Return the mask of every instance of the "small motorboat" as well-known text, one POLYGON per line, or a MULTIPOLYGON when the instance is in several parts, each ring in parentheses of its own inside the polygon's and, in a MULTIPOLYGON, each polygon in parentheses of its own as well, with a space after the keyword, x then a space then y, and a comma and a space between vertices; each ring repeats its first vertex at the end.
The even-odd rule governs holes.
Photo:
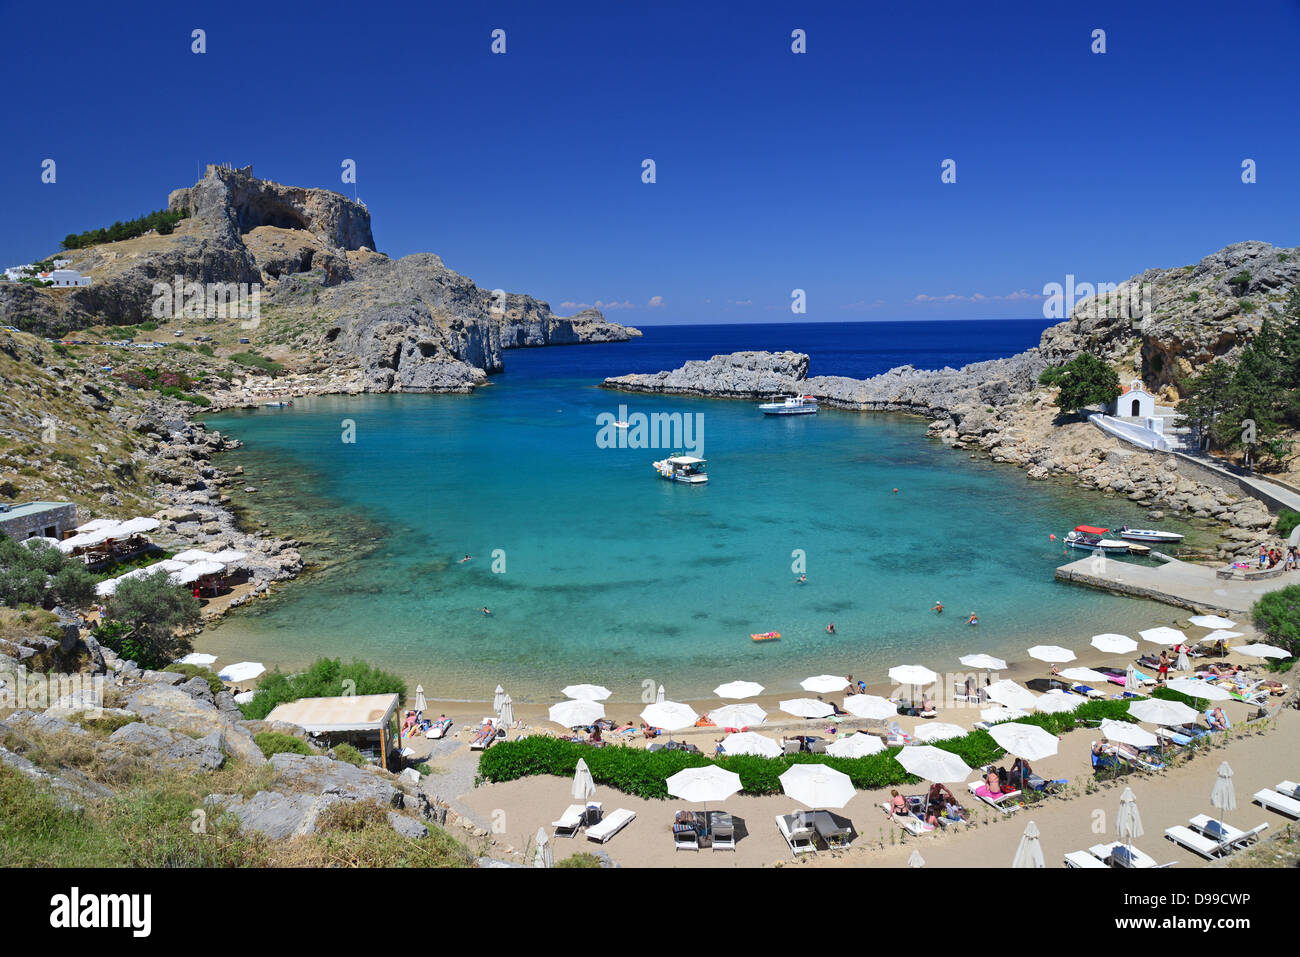
POLYGON ((1123 540, 1107 538, 1110 530, 1106 528, 1092 526, 1080 525, 1065 536, 1065 544, 1070 547, 1091 551, 1116 552, 1128 552, 1129 543, 1123 540))
POLYGON ((685 455, 675 455, 653 463, 653 467, 660 477, 675 482, 695 485, 708 483, 707 462, 703 459, 685 455))
POLYGON ((751 633, 751 639, 755 642, 770 641, 779 639, 781 636, 781 632, 772 631, 764 633, 751 633))
POLYGON ((797 396, 776 396, 773 402, 761 404, 759 408, 766 415, 782 416, 791 415, 816 414, 818 410, 818 399, 811 395, 801 395, 797 396))
POLYGON ((1168 544, 1180 542, 1186 537, 1182 534, 1165 531, 1149 529, 1133 529, 1123 525, 1120 531, 1120 537, 1129 541, 1156 544, 1168 544))

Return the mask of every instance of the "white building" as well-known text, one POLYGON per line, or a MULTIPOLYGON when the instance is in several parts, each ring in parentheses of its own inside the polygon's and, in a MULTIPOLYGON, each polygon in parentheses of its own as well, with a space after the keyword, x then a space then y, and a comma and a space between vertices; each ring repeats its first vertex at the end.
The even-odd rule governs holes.
POLYGON ((56 269, 51 272, 44 272, 39 274, 38 279, 47 282, 52 282, 55 287, 66 287, 89 286, 92 280, 89 276, 83 276, 78 270, 70 269, 56 269))
POLYGON ((1123 387, 1121 394, 1116 400, 1113 414, 1120 418, 1133 418, 1145 420, 1156 417, 1156 397, 1145 389, 1140 381, 1134 379, 1129 386, 1123 387))

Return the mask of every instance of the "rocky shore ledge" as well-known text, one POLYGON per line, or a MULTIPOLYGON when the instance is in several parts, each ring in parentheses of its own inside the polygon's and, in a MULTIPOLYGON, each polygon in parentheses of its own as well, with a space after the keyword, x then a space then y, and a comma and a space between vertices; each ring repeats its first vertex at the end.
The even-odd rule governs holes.
POLYGON ((887 411, 920 415, 932 420, 927 433, 955 449, 966 450, 1026 469, 1028 479, 1066 478, 1079 487, 1125 497, 1148 508, 1152 522, 1168 516, 1200 518, 1217 526, 1219 540, 1209 558, 1254 557, 1260 545, 1286 548, 1275 533, 1276 519, 1261 502, 1190 475, 1180 462, 1170 455, 1137 451, 1082 421, 1061 421, 1048 389, 1038 386, 1038 374, 1050 363, 1037 347, 1011 357, 971 364, 960 369, 920 370, 905 365, 865 380, 834 376, 808 377, 809 356, 794 352, 741 352, 688 362, 674 371, 609 377, 602 384, 604 388, 627 392, 765 401, 777 393, 814 395, 822 406, 859 411, 887 411))

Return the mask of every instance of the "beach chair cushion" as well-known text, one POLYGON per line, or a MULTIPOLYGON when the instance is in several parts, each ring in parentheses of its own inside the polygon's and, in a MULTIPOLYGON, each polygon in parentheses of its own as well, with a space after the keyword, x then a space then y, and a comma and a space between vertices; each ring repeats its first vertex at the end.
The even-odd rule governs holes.
POLYGON ((778 828, 794 855, 816 851, 814 832, 811 826, 797 819, 795 815, 777 815, 775 819, 778 828))
POLYGON ((1095 868, 1107 869, 1108 865, 1090 853, 1083 851, 1075 851, 1064 854, 1064 859, 1067 867, 1084 869, 1089 868, 1095 868))
POLYGON ((586 809, 584 805, 570 805, 563 813, 560 819, 552 822, 555 836, 574 836, 584 820, 586 809))
POLYGON ((608 815, 599 823, 587 829, 587 839, 604 843, 609 840, 636 817, 635 813, 627 809, 619 808, 608 815))
POLYGON ((1286 795, 1270 789, 1263 789, 1255 793, 1254 800, 1263 807, 1296 819, 1300 819, 1300 801, 1286 795))
POLYGON ((1209 860, 1221 856, 1230 850, 1230 842, 1214 840, 1187 827, 1181 825, 1177 825, 1166 829, 1165 834, 1168 839, 1209 860))

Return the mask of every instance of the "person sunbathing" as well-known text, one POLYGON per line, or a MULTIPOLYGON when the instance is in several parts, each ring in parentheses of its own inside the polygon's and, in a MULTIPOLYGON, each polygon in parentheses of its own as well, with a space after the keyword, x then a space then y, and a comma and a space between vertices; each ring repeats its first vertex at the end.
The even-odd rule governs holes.
POLYGON ((490 722, 485 722, 473 738, 473 743, 484 743, 492 738, 495 734, 495 726, 490 722))
POLYGON ((1217 707, 1207 714, 1207 719, 1211 730, 1218 731, 1226 731, 1229 727, 1226 717, 1221 708, 1217 707))
POLYGON ((921 708, 921 713, 931 713, 935 711, 934 699, 928 696, 923 696, 921 708))
POLYGON ((1030 765, 1018 756, 1014 761, 1008 776, 1008 781, 1012 786, 1024 788, 1026 779, 1032 777, 1034 773, 1030 765))
POLYGON ((891 816, 898 815, 908 815, 910 811, 907 800, 896 789, 892 789, 888 812, 891 816))

